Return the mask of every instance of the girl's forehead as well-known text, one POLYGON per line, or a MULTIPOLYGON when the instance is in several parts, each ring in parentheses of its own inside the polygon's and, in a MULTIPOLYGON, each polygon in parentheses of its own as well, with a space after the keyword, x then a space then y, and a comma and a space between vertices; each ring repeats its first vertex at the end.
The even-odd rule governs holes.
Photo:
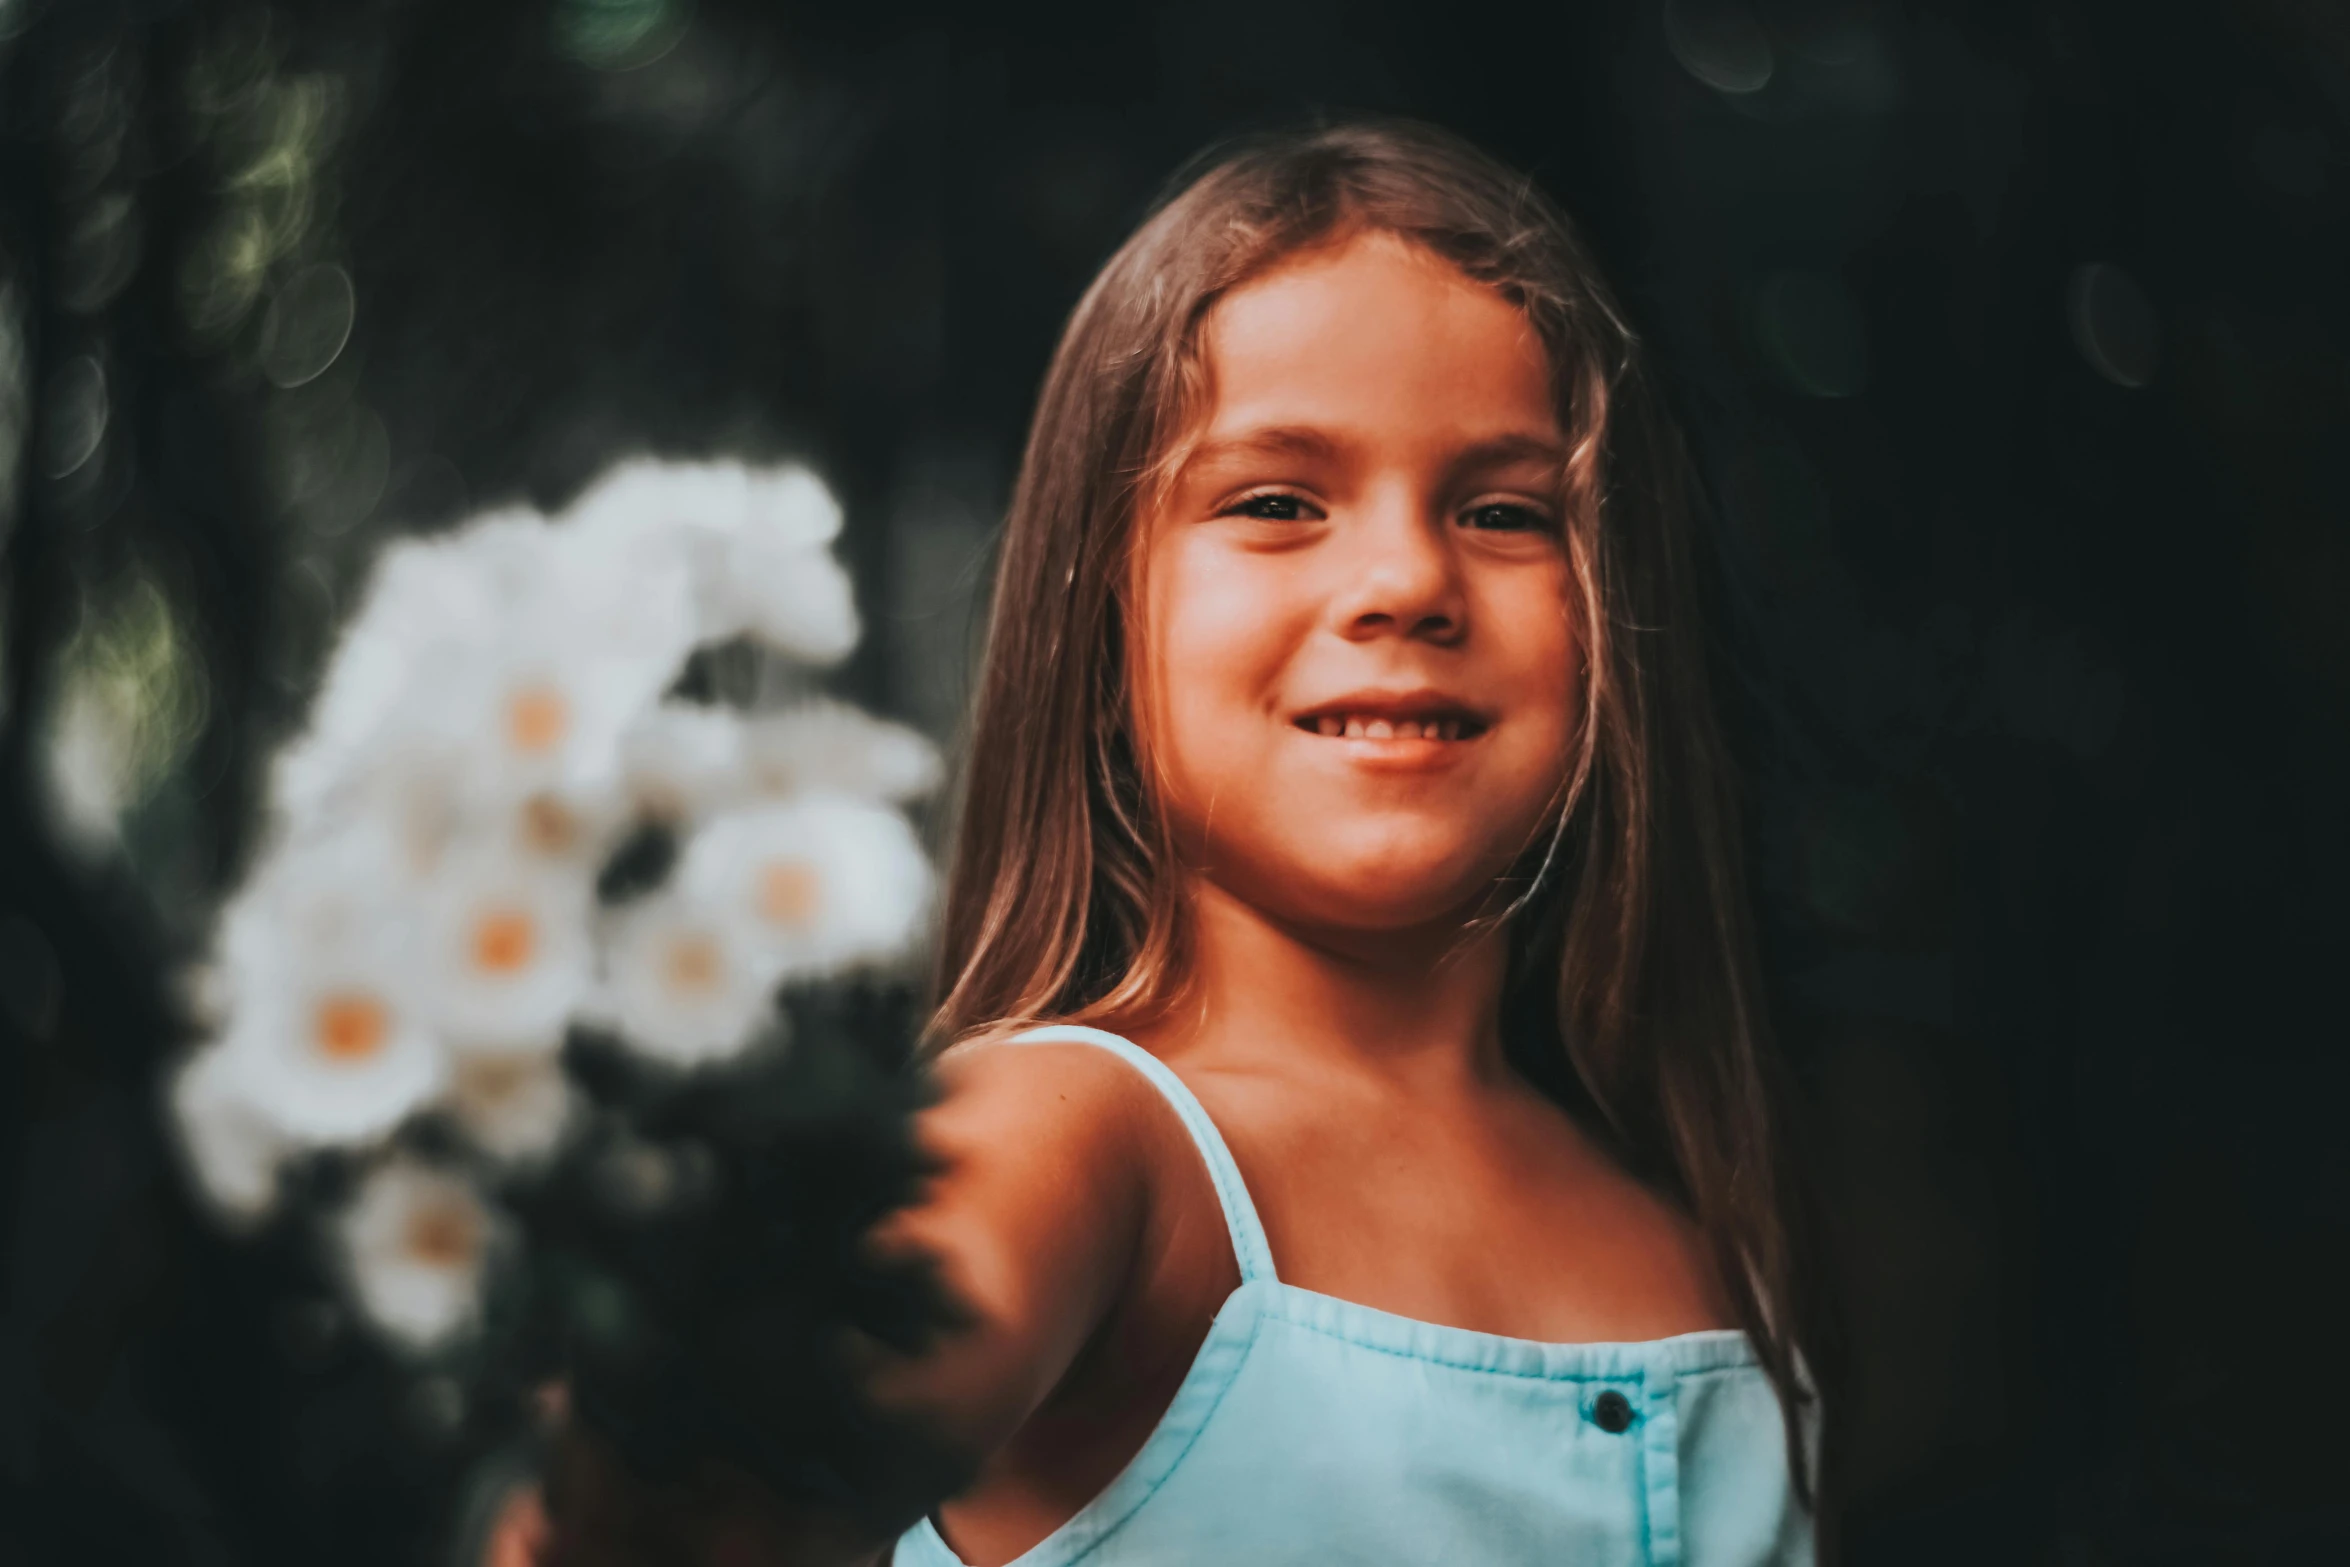
POLYGON ((1205 314, 1201 345, 1212 348, 1238 330, 1259 329, 1267 319, 1285 316, 1306 320, 1317 310, 1340 312, 1370 304, 1420 315, 1464 310, 1524 320, 1522 313, 1497 291, 1473 279, 1452 262, 1407 237, 1381 229, 1358 228, 1281 255, 1226 291, 1205 314))
POLYGON ((1339 242, 1298 253, 1232 290, 1207 314, 1200 337, 1201 389, 1197 434, 1206 436, 1240 426, 1328 421, 1373 427, 1427 420, 1556 432, 1549 356, 1531 321, 1514 303, 1424 248, 1382 231, 1364 231, 1339 242))

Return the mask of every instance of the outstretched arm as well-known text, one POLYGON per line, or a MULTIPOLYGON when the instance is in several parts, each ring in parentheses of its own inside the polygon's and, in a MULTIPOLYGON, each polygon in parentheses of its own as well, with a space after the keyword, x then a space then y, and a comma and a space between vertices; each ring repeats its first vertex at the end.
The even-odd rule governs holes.
MULTIPOLYGON (((1049 1396, 1121 1297, 1147 1223, 1150 1183, 1133 1074, 1105 1053, 1081 1045, 968 1046, 945 1055, 934 1072, 941 1093, 915 1120, 914 1141, 931 1169, 915 1193, 868 1228, 857 1255, 876 1277, 926 1276, 949 1309, 931 1332, 910 1338, 856 1322, 772 1321, 775 1335, 828 1330, 849 1397, 824 1416, 841 1430, 810 1429, 805 1410, 766 1406, 791 1400, 747 1394, 735 1402, 742 1440, 678 1473, 654 1477, 591 1417, 570 1421, 549 1479, 546 1560, 567 1567, 655 1563, 848 1563, 881 1559, 890 1539, 973 1473, 1049 1396), (831 1467, 847 1484, 801 1484, 790 1468, 757 1462, 764 1453, 857 1450, 831 1467)), ((675 1333, 692 1376, 723 1388, 741 1348, 723 1319, 708 1333, 681 1321, 675 1333)), ((747 1230, 765 1217, 755 1204, 731 1213, 726 1224, 747 1230)), ((720 1253, 731 1245, 723 1226, 706 1239, 720 1253)))
POLYGON ((941 1163, 921 1201, 892 1215, 875 1234, 883 1255, 928 1257, 965 1318, 922 1355, 881 1357, 874 1364, 872 1387, 881 1406, 914 1414, 967 1453, 984 1456, 1010 1437, 1047 1397, 1111 1310, 1130 1275, 1148 1214, 1149 1180, 1137 1118, 1137 1082, 1131 1070, 1098 1049, 1072 1044, 980 1046, 950 1052, 939 1064, 947 1095, 920 1118, 921 1145, 941 1163))

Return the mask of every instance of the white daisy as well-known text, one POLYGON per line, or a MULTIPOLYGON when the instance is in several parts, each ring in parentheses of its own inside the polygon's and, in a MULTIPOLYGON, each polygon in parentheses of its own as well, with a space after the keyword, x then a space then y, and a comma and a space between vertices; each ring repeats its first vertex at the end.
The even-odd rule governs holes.
POLYGON ((552 1054, 478 1053, 455 1054, 446 1103, 475 1144, 498 1159, 520 1161, 537 1159, 555 1150, 572 1121, 576 1098, 558 1057, 552 1054))
POLYGON ((807 546, 785 530, 748 529, 728 541, 713 617, 722 635, 746 632, 777 651, 806 663, 833 663, 853 649, 860 633, 852 585, 846 571, 823 546, 807 546))
POLYGON ((665 703, 641 713, 621 740, 621 766, 624 786, 631 801, 646 814, 665 820, 689 819, 740 801, 752 781, 745 757, 745 721, 727 708, 687 703, 665 703))
POLYGON ((559 1047, 567 1023, 586 995, 594 975, 590 925, 594 900, 592 878, 576 867, 520 852, 505 836, 468 840, 453 846, 436 875, 416 969, 418 992, 438 1029, 469 1053, 550 1052, 559 1047))
POLYGON ((176 970, 171 977, 171 991, 181 1012, 210 1031, 216 1031, 225 1026, 230 1011, 229 988, 223 965, 214 958, 205 958, 185 964, 176 970))
POLYGON ((401 986, 377 975, 326 968, 284 975, 282 993, 244 996, 219 1043, 223 1072, 239 1097, 292 1141, 305 1144, 366 1141, 386 1133, 438 1091, 448 1067, 437 1039, 423 1027, 401 986))
POLYGON ((437 691, 415 693, 422 707, 410 721, 419 738, 461 754, 479 792, 514 798, 542 791, 591 793, 612 787, 617 780, 621 734, 674 680, 689 649, 690 611, 685 583, 644 578, 643 622, 619 605, 594 601, 616 584, 600 583, 560 604, 537 604, 518 612, 500 637, 475 648, 470 668, 437 691))
POLYGON ((765 1024, 774 1021, 773 992, 783 965, 738 919, 729 920, 722 910, 700 906, 668 889, 627 906, 612 916, 604 950, 602 1002, 610 1021, 627 1043, 648 1057, 687 1067, 731 1057, 765 1024))
POLYGON ((240 1093, 223 1052, 207 1048, 187 1060, 172 1078, 167 1098, 179 1148, 199 1187, 218 1217, 235 1227, 246 1227, 264 1218, 276 1202, 279 1164, 292 1147, 272 1122, 240 1093))
POLYGON ((423 695, 441 698, 500 637, 500 620, 531 579, 543 574, 550 536, 534 513, 511 511, 489 514, 451 535, 394 541, 378 555, 359 608, 342 632, 300 738, 281 751, 272 771, 272 800, 292 821, 302 822, 381 782, 386 763, 413 752, 421 738, 407 718, 423 695))
POLYGON ((733 460, 675 461, 640 456, 618 463, 581 493, 562 515, 562 526, 593 534, 641 536, 699 529, 728 534, 755 530, 806 547, 823 547, 837 537, 844 519, 838 501, 817 475, 800 463, 786 463, 754 468, 733 460))
POLYGON ((815 549, 827 546, 838 536, 845 517, 837 498, 814 472, 800 464, 782 464, 748 473, 744 531, 766 535, 780 543, 815 549))
POLYGON ((689 564, 695 581, 696 641, 713 641, 739 634, 744 626, 729 608, 724 586, 729 542, 741 532, 750 507, 751 485, 748 470, 733 462, 684 463, 638 458, 618 464, 583 492, 562 515, 561 526, 572 535, 607 549, 669 549, 689 564))
POLYGON ((819 477, 798 464, 752 469, 730 462, 674 463, 640 458, 618 466, 581 496, 565 514, 566 525, 596 539, 659 540, 659 547, 692 562, 697 575, 698 641, 720 641, 747 633, 788 655, 814 664, 836 661, 854 646, 859 630, 850 580, 826 548, 842 526, 841 507, 819 477))
POLYGON ((438 1090, 447 1066, 440 1045, 413 1004, 418 914, 387 834, 361 828, 281 850, 266 860, 226 913, 218 939, 220 995, 229 1016, 219 1044, 221 1081, 291 1141, 308 1144, 369 1139, 388 1131, 438 1090))
POLYGON ((518 854, 551 869, 594 878, 632 819, 632 803, 617 785, 611 788, 567 791, 541 790, 495 807, 492 822, 518 854))
MULTIPOLYGON (((448 748, 377 745, 364 766, 329 779, 325 766, 305 772, 309 764, 275 772, 272 781, 275 829, 284 844, 300 845, 335 839, 360 831, 377 834, 390 853, 382 873, 396 886, 420 890, 430 879, 468 812, 461 759, 448 748)), ((303 739, 293 749, 311 760, 325 759, 329 750, 303 739)))
POLYGON ((280 806, 299 820, 358 790, 368 794, 420 768, 454 782, 467 797, 510 800, 550 791, 564 795, 608 789, 616 777, 619 734, 673 680, 697 638, 697 562, 673 541, 634 536, 572 537, 530 513, 499 513, 443 537, 393 547, 335 656, 306 733, 279 764, 274 789, 280 806))
POLYGON ((392 1158, 372 1171, 337 1225, 343 1260, 354 1294, 367 1317, 400 1347, 421 1351, 437 1348, 473 1325, 480 1316, 484 1279, 497 1225, 490 1210, 470 1184, 448 1173, 405 1158, 392 1158))
POLYGON ((561 515, 560 525, 569 531, 598 538, 674 536, 696 532, 723 536, 740 530, 751 507, 752 475, 742 464, 730 461, 678 462, 639 456, 617 463, 585 489, 561 515))
POLYGON ((841 505, 821 479, 805 467, 789 464, 752 472, 748 482, 748 503, 742 525, 729 543, 722 584, 722 601, 747 631, 780 652, 810 663, 832 663, 852 651, 860 632, 850 577, 828 551, 844 520, 841 505))
POLYGON ((812 795, 786 803, 757 807, 720 816, 692 838, 677 872, 680 894, 771 955, 786 978, 817 977, 862 964, 887 962, 904 954, 916 937, 931 894, 932 871, 907 821, 893 810, 844 796, 812 795))
POLYGON ((849 705, 819 699, 786 711, 742 716, 728 708, 669 702, 643 714, 622 740, 622 771, 628 796, 639 810, 666 821, 693 820, 761 798, 830 792, 898 803, 917 798, 936 787, 943 769, 936 747, 917 731, 873 717, 849 705))
POLYGON ((937 787, 943 769, 937 749, 918 731, 874 717, 841 702, 817 701, 784 712, 754 716, 747 724, 742 742, 752 776, 764 793, 783 795, 817 792, 833 792, 895 802, 917 799, 937 787))

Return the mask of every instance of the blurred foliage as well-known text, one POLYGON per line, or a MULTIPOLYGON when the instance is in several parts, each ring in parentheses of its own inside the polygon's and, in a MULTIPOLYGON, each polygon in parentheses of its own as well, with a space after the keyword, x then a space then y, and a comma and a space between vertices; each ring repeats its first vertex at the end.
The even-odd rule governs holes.
POLYGON ((412 1559, 436 1549, 467 1463, 444 1419, 299 1291, 309 1236, 231 1247, 191 1212, 157 1141, 151 1074, 189 1028, 170 977, 248 850, 261 757, 292 725, 377 542, 513 498, 553 505, 626 450, 811 457, 841 492, 873 637, 840 676, 845 694, 952 732, 992 527, 1058 323, 1165 175, 1210 137, 1333 108, 1425 114, 1528 166, 1582 216, 1678 379, 1719 502, 1723 667, 1755 796, 1755 856, 1782 1027, 1805 1080, 1856 1330, 1854 1555, 1863 1562, 2308 1560, 2341 1550, 2344 1372, 2317 1356, 2280 1389, 2258 1345, 2325 1341, 2345 1301, 2323 1265, 2350 1240, 2350 1156, 2332 1122, 2350 1080, 2331 983, 2350 940, 2350 530, 2350 294, 2350 25, 2329 5, 1617 0, 1479 22, 1440 5, 1214 0, 1119 10, 779 7, 748 0, 9 0, 0 6, 0 937, 0 1151, 12 1239, 0 1285, 0 1552, 22 1561, 412 1559), (50 782, 83 714, 111 715, 119 847, 62 829, 50 782))

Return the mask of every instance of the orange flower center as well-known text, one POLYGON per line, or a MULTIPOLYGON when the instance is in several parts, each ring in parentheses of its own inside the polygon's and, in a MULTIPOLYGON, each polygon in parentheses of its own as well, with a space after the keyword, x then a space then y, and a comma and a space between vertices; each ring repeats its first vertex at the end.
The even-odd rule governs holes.
POLYGON ((383 1050, 389 1031, 389 1018, 386 1008, 372 996, 354 993, 339 993, 326 996, 315 1006, 313 1036, 319 1051, 331 1061, 354 1064, 371 1058, 383 1050))
POLYGON ((471 946, 473 963, 478 970, 497 975, 512 975, 527 966, 534 955, 536 944, 535 924, 528 913, 514 910, 496 910, 483 915, 474 923, 471 946))
POLYGON ((671 944, 667 952, 666 977, 672 989, 691 992, 708 990, 717 982, 722 967, 718 945, 708 935, 694 934, 680 938, 671 944))
POLYGON ((456 1073, 459 1095, 465 1098, 498 1102, 512 1097, 525 1081, 531 1070, 526 1062, 497 1058, 468 1058, 459 1062, 456 1073))
POLYGON ((434 1267, 456 1268, 469 1262, 477 1246, 477 1227, 472 1215, 454 1202, 432 1202, 420 1206, 408 1216, 403 1235, 405 1252, 414 1260, 434 1267))
POLYGON ((561 855, 575 844, 580 834, 580 825, 574 813, 558 799, 548 794, 535 794, 526 801, 522 809, 522 834, 527 845, 535 851, 550 855, 561 855))
POLYGON ((565 737, 570 719, 568 704, 561 692, 543 685, 522 687, 509 697, 506 713, 508 736, 515 749, 526 754, 539 754, 553 749, 565 737))
POLYGON ((820 903, 821 881, 814 868, 800 861, 779 861, 763 868, 759 888, 759 909, 764 918, 772 923, 793 928, 803 928, 812 922, 820 903))

